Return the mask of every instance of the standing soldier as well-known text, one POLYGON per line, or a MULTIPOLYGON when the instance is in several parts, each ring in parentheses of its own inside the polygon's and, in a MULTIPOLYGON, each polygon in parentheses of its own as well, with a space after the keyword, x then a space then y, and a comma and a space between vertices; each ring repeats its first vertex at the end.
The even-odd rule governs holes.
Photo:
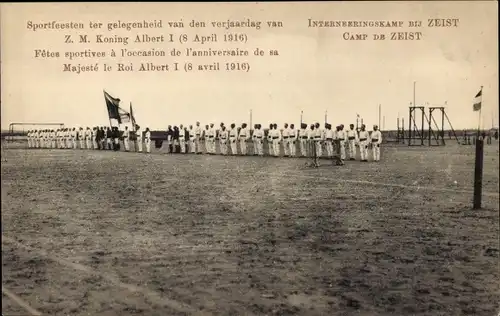
POLYGON ((196 152, 196 135, 195 130, 194 130, 192 125, 190 125, 189 128, 189 144, 190 152, 193 154, 197 153, 196 152))
POLYGON ((143 148, 142 139, 142 130, 141 130, 139 125, 136 125, 136 132, 137 146, 137 152, 142 152, 142 146, 143 148))
POLYGON ((380 145, 382 141, 382 135, 380 131, 378 130, 378 126, 374 124, 373 130, 370 137, 371 139, 372 148, 373 156, 373 160, 377 162, 380 161, 380 145))
POLYGON ((258 146, 257 136, 258 124, 254 124, 254 131, 252 136, 253 146, 253 155, 255 156, 259 155, 258 146))
POLYGON ((307 124, 305 123, 301 123, 301 128, 298 134, 298 136, 300 140, 300 145, 301 157, 307 157, 307 148, 308 138, 307 124))
POLYGON ((333 151, 334 132, 332 131, 331 126, 332 128, 331 124, 327 123, 325 123, 325 137, 326 149, 328 158, 332 158, 334 154, 333 151))
POLYGON ((250 138, 250 134, 248 129, 247 128, 247 124, 245 123, 243 123, 241 129, 240 129, 238 137, 240 145, 241 155, 245 156, 246 154, 247 156, 247 140, 251 139, 250 138))
POLYGON ((110 127, 107 127, 106 132, 106 146, 107 150, 111 150, 112 148, 112 132, 110 127))
POLYGON ((92 149, 92 133, 89 126, 88 128, 87 126, 85 133, 86 148, 88 149, 92 149))
POLYGON ((205 153, 210 154, 210 146, 208 142, 209 142, 210 127, 208 124, 205 126, 205 130, 203 130, 201 138, 201 142, 202 141, 204 145, 205 153))
POLYGON ((356 154, 356 148, 355 146, 357 142, 358 144, 358 136, 356 131, 354 128, 354 124, 350 124, 350 128, 347 132, 347 136, 349 144, 349 154, 350 160, 355 160, 356 154))
POLYGON ((289 140, 289 130, 288 125, 286 122, 284 125, 284 128, 282 132, 283 144, 284 153, 284 157, 289 157, 290 155, 289 151, 290 147, 289 140))
POLYGON ((315 124, 314 133, 315 131, 314 135, 316 150, 316 155, 318 159, 322 157, 322 145, 324 136, 323 132, 320 127, 320 124, 318 123, 315 124))
POLYGON ((289 151, 290 157, 295 157, 296 155, 296 148, 297 136, 297 132, 294 128, 294 124, 290 124, 289 135, 289 151))
POLYGON ((180 123, 179 130, 179 141, 180 151, 181 153, 185 153, 186 149, 185 136, 185 130, 183 125, 181 124, 180 123))
POLYGON ((31 148, 31 135, 32 137, 31 132, 32 134, 31 130, 28 130, 26 135, 27 135, 28 148, 31 148))
POLYGON ((80 127, 78 132, 77 133, 77 137, 79 141, 80 147, 80 149, 85 149, 85 137, 83 127, 80 127))
POLYGON ((200 126, 200 122, 196 122, 195 133, 194 146, 195 144, 195 154, 201 154, 200 143, 201 138, 202 130, 200 126))
POLYGON ((340 158, 342 162, 346 159, 346 148, 345 140, 346 138, 343 124, 341 124, 338 132, 337 133, 338 145, 339 143, 340 149, 340 158))
POLYGON ((76 128, 73 128, 70 133, 71 147, 69 148, 73 149, 76 149, 77 147, 77 133, 76 128))
POLYGON ((254 131, 255 141, 257 145, 256 151, 256 155, 257 154, 262 157, 264 155, 263 152, 263 151, 264 131, 262 130, 261 125, 262 124, 256 124, 256 128, 254 131))
POLYGON ((216 142, 215 144, 216 133, 213 122, 212 124, 211 122, 208 132, 208 139, 205 140, 205 144, 207 152, 210 154, 216 154, 216 142))
POLYGON ((91 133, 92 144, 93 149, 96 150, 98 149, 98 127, 93 127, 93 129, 91 133))
POLYGON ((174 148, 173 144, 174 136, 174 132, 171 125, 169 125, 167 131, 167 139, 168 151, 170 154, 173 153, 173 148, 174 148))
POLYGON ((145 131, 145 133, 144 137, 146 149, 146 153, 150 153, 151 151, 151 133, 148 127, 147 127, 145 131))
POLYGON ((281 134, 280 130, 278 130, 277 124, 273 124, 272 135, 273 148, 273 152, 275 157, 279 157, 280 155, 280 145, 282 140, 281 138, 281 134))
POLYGON ((123 139, 125 151, 128 152, 130 151, 130 146, 129 142, 130 138, 130 131, 128 130, 128 126, 125 126, 125 129, 123 135, 123 139))
POLYGON ((369 135, 367 131, 364 129, 366 128, 364 124, 361 125, 361 129, 359 132, 359 139, 360 157, 361 161, 366 162, 367 162, 367 155, 368 143, 369 135))
POLYGON ((274 151, 272 137, 273 126, 272 122, 269 126, 267 137, 268 150, 268 154, 271 156, 274 156, 274 151))
POLYGON ((227 143, 228 133, 225 126, 222 123, 221 125, 221 129, 219 134, 220 146, 221 151, 221 155, 227 155, 227 143))
POLYGON ((55 149, 56 147, 57 149, 57 143, 56 132, 55 130, 51 130, 51 145, 52 143, 51 147, 55 149))
POLYGON ((230 126, 231 128, 229 132, 229 137, 231 149, 231 153, 232 155, 236 155, 238 154, 236 141, 237 139, 237 130, 234 123, 233 122, 230 126))

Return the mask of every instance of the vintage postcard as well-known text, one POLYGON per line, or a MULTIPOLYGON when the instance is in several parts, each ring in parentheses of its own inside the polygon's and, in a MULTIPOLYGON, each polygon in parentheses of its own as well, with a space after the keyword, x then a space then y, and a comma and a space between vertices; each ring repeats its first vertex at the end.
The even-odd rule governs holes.
POLYGON ((371 315, 497 315, 500 311, 499 272, 498 5, 496 1, 342 1, 336 2, 0 3, 1 117, 2 315, 371 315))

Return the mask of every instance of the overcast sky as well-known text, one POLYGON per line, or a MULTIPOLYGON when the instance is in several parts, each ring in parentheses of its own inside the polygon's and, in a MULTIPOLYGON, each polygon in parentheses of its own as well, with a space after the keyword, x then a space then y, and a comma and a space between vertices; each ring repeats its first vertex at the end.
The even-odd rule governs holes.
MULTIPOLYGON (((493 117, 497 126, 498 110, 498 39, 497 2, 461 2, 313 3, 280 3, 258 4, 251 3, 105 4, 98 3, 84 4, 1 4, 2 105, 1 110, 2 130, 12 122, 62 122, 67 125, 88 126, 109 124, 102 89, 121 99, 126 110, 132 101, 138 124, 161 130, 168 125, 219 122, 242 124, 249 121, 249 111, 253 110, 253 123, 299 123, 301 110, 305 122, 323 122, 327 110, 329 123, 355 123, 356 113, 360 114, 369 127, 378 122, 378 105, 381 104, 386 130, 395 128, 398 114, 408 122, 408 107, 413 98, 413 88, 416 81, 416 102, 439 106, 447 102, 447 112, 455 129, 477 127, 478 113, 472 111, 472 101, 480 86, 484 86, 482 119, 484 128, 491 127, 493 117), (114 32, 89 30, 88 21, 138 21, 163 19, 163 29, 148 31, 150 35, 185 34, 190 35, 219 33, 219 42, 211 45, 168 43, 126 45, 127 49, 141 48, 171 49, 240 47, 252 53, 258 47, 267 52, 271 49, 278 49, 280 56, 246 57, 233 59, 250 63, 251 69, 248 73, 234 72, 182 72, 148 73, 132 72, 62 73, 62 64, 71 62, 64 58, 34 58, 34 48, 61 52, 87 49, 109 52, 111 48, 119 49, 124 47, 116 44, 64 44, 64 34, 88 34, 93 41, 95 34, 135 36, 143 30, 114 32), (344 32, 375 32, 375 29, 308 28, 308 19, 323 20, 404 20, 405 26, 401 31, 412 31, 407 26, 407 20, 422 20, 425 27, 428 17, 460 18, 459 28, 418 28, 424 34, 421 41, 346 41, 341 38, 344 32), (182 30, 169 28, 167 21, 178 21, 181 17, 185 23, 194 19, 206 21, 249 18, 263 22, 261 30, 249 29, 228 31, 247 34, 248 42, 244 44, 222 42, 223 30, 204 29, 198 32, 188 28, 182 30), (36 22, 66 21, 83 22, 87 30, 29 31, 25 26, 29 20, 36 22), (266 20, 282 20, 285 26, 280 29, 269 29, 264 25, 266 20)), ((130 58, 137 65, 143 60, 159 64, 188 61, 207 64, 219 61, 222 68, 225 61, 222 57, 178 57, 130 58)), ((108 57, 97 61, 101 67, 104 63, 115 65, 118 60, 108 57)), ((395 29, 378 29, 388 33, 395 29)))

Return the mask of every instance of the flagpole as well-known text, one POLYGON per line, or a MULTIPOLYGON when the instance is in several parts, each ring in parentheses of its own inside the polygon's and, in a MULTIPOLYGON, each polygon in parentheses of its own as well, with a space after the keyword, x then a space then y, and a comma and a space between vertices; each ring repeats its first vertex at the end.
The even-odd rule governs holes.
POLYGON ((482 85, 480 90, 481 92, 481 104, 479 109, 478 118, 478 128, 477 132, 478 136, 480 135, 480 131, 481 117, 481 113, 483 105, 482 102, 483 104, 483 97, 482 93, 483 87, 482 85))
POLYGON ((325 125, 327 122, 327 111, 325 111, 325 125))
POLYGON ((300 120, 301 125, 303 122, 303 111, 301 111, 300 120))

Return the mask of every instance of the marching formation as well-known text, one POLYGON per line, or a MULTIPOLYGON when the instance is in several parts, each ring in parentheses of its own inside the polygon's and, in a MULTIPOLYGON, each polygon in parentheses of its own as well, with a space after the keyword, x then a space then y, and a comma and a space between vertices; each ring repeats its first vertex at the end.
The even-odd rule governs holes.
MULTIPOLYGON (((369 157, 368 149, 371 148, 373 161, 380 161, 380 146, 382 142, 382 135, 375 124, 371 133, 367 131, 364 124, 358 131, 351 123, 348 129, 344 129, 344 125, 336 126, 334 130, 331 124, 326 123, 322 129, 319 123, 308 125, 302 122, 298 130, 293 124, 284 124, 283 129, 278 129, 278 124, 270 124, 267 132, 263 129, 261 124, 255 124, 253 130, 249 129, 245 122, 239 127, 232 123, 228 129, 222 122, 219 129, 215 128, 213 123, 202 128, 198 121, 195 126, 169 126, 163 138, 167 144, 169 153, 179 153, 235 155, 252 155, 264 156, 264 145, 267 145, 268 156, 280 157, 283 148, 283 157, 337 158, 342 163, 347 159, 356 160, 358 147, 360 161, 367 162, 369 157)), ((55 130, 36 130, 28 131, 28 148, 36 148, 81 149, 104 150, 120 150, 122 143, 125 151, 151 152, 151 131, 147 127, 144 132, 137 124, 134 132, 129 130, 127 125, 122 132, 117 127, 71 128, 63 128, 55 130), (134 146, 131 151, 131 141, 134 146)))

